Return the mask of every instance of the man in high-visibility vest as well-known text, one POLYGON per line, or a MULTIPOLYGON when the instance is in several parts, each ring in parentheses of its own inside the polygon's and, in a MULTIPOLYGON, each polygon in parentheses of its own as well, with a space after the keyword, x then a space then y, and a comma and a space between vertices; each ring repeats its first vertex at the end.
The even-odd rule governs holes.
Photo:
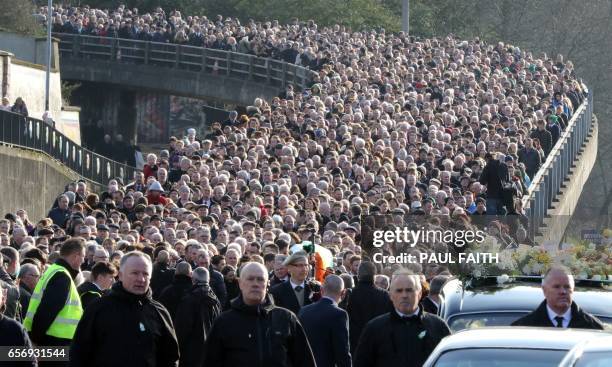
POLYGON ((43 274, 37 284, 31 297, 24 324, 29 333, 32 340, 35 344, 45 346, 69 345, 74 335, 78 323, 83 313, 80 298, 74 281, 85 258, 85 241, 81 238, 72 238, 65 241, 60 250, 60 256, 43 274))

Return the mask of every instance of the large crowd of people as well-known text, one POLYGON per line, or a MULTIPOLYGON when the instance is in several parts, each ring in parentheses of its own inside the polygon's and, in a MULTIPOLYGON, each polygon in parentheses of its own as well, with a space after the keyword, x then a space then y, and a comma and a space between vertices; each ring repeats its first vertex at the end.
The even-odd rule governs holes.
MULTIPOLYGON (((441 300, 436 295, 452 272, 440 265, 412 266, 409 271, 396 264, 373 264, 370 243, 364 243, 361 231, 364 218, 374 215, 399 217, 398 227, 415 214, 431 227, 486 227, 505 249, 529 242, 527 223, 520 200, 586 94, 584 86, 575 79, 572 63, 537 57, 514 46, 501 43, 490 45, 480 40, 460 41, 452 37, 420 40, 382 31, 352 32, 340 26, 319 27, 313 22, 241 24, 237 19, 183 16, 178 10, 167 14, 160 9, 146 15, 122 6, 115 10, 57 7, 53 21, 54 31, 193 44, 257 54, 303 65, 319 72, 310 88, 299 92, 291 86, 270 101, 258 99, 242 115, 232 111, 228 120, 213 123, 207 136, 198 136, 192 128, 184 136, 172 137, 166 150, 146 155, 145 168, 128 181, 113 178, 102 191, 94 192, 84 180, 68 184, 46 217, 32 223, 23 208, 0 221, 0 250, 4 259, 0 276, 7 291, 4 316, 21 320, 36 345, 71 345, 71 365, 175 365, 198 366, 325 366, 421 365, 440 339, 451 331, 436 315, 441 300), (405 321, 410 329, 397 338, 415 347, 399 350, 386 340, 387 332, 405 321), (326 249, 334 257, 321 276, 317 245, 326 249)), ((391 255, 400 249, 388 243, 379 250, 391 255)))

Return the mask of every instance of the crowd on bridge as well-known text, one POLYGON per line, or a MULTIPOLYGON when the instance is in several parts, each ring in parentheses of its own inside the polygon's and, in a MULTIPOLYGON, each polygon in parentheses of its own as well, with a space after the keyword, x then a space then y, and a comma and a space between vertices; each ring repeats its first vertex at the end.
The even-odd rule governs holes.
MULTIPOLYGON (((576 79, 572 63, 562 59, 538 58, 514 46, 501 43, 490 45, 478 39, 463 42, 451 37, 421 40, 382 31, 352 32, 340 26, 319 27, 311 21, 288 24, 250 22, 244 26, 235 19, 183 16, 177 10, 166 15, 161 9, 145 14, 121 6, 114 11, 68 7, 55 9, 54 30, 62 32, 185 42, 201 37, 200 47, 222 47, 303 64, 318 72, 310 88, 298 91, 291 86, 270 101, 258 99, 242 115, 234 111, 227 120, 213 123, 209 134, 199 137, 192 128, 184 136, 172 137, 166 150, 147 155, 144 169, 128 180, 116 177, 96 193, 84 180, 67 185, 46 218, 31 223, 23 208, 0 221, 0 248, 5 260, 2 278, 8 289, 5 316, 22 320, 33 342, 39 345, 71 345, 72 365, 121 365, 156 359, 158 365, 173 365, 181 355, 181 365, 230 366, 304 366, 350 365, 352 352, 355 366, 392 365, 401 360, 420 366, 435 344, 450 331, 436 315, 441 300, 436 296, 451 273, 445 266, 412 264, 409 272, 397 264, 373 264, 371 244, 362 241, 362 222, 369 215, 391 215, 399 218, 398 227, 411 215, 422 217, 430 228, 486 228, 502 249, 530 243, 522 201, 538 171, 588 92, 576 79), (409 336, 413 342, 426 344, 387 356, 377 355, 370 345, 389 325, 409 317, 411 331, 428 328, 426 339, 409 336), (332 328, 341 344, 325 345, 322 324, 332 328), (374 324, 368 322, 394 308, 397 312, 374 324), (311 352, 334 347, 329 356, 311 352)), ((399 248, 387 243, 379 250, 391 255, 399 248)))

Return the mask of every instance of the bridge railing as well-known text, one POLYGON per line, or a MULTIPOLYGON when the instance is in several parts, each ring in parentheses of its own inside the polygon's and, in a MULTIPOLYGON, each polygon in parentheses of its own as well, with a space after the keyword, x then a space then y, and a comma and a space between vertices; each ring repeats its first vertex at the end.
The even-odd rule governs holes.
POLYGON ((110 179, 121 177, 126 182, 132 178, 136 168, 112 160, 82 147, 71 140, 53 127, 40 120, 5 111, 0 110, 0 142, 45 153, 62 163, 85 179, 105 187, 110 179))
POLYGON ((530 234, 535 237, 546 217, 554 199, 560 192, 562 184, 569 174, 575 160, 580 153, 583 143, 587 140, 593 119, 593 94, 590 90, 586 99, 574 112, 566 128, 533 179, 527 194, 523 198, 523 206, 530 221, 530 234))
POLYGON ((157 66, 218 75, 246 80, 284 88, 287 84, 291 84, 300 89, 308 88, 312 79, 316 72, 300 66, 268 58, 263 58, 252 55, 221 50, 177 44, 82 35, 56 33, 54 36, 60 39, 59 47, 60 55, 81 59, 99 60, 157 66))

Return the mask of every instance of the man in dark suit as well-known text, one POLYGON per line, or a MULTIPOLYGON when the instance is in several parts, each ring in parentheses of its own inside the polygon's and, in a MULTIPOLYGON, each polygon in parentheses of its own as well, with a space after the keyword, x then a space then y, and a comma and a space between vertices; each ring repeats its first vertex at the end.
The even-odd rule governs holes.
POLYGON ((390 295, 393 305, 393 310, 368 322, 362 333, 354 355, 354 367, 375 367, 394 366, 413 367, 422 366, 439 342, 450 333, 448 326, 440 317, 423 311, 419 304, 421 298, 422 288, 419 276, 410 273, 405 270, 399 270, 392 276, 390 288, 390 295))
POLYGON ((312 303, 310 297, 313 290, 310 284, 306 280, 310 270, 308 255, 302 251, 298 251, 288 257, 283 265, 287 266, 290 277, 289 281, 278 284, 271 288, 270 292, 273 297, 274 305, 285 308, 290 310, 297 315, 302 307, 312 303))
POLYGON ((421 300, 421 306, 424 311, 437 315, 443 300, 441 293, 442 288, 447 281, 448 277, 443 275, 438 275, 431 280, 429 294, 421 300))
POLYGON ((362 262, 358 270, 358 281, 357 286, 353 289, 349 300, 346 309, 349 316, 350 336, 351 352, 355 349, 360 336, 363 329, 368 322, 374 318, 392 310, 392 304, 388 292, 379 288, 374 285, 374 276, 376 273, 376 268, 374 264, 370 262, 362 262))
POLYGON ((603 330, 604 326, 600 320, 586 312, 582 311, 572 299, 574 288, 574 279, 568 269, 561 267, 552 267, 545 277, 542 283, 542 287, 545 299, 536 310, 512 323, 512 326, 558 327, 559 328, 577 328, 603 330))
POLYGON ((322 298, 316 303, 303 307, 299 313, 299 318, 303 326, 313 351, 317 366, 326 366, 351 367, 351 362, 348 322, 348 314, 342 309, 338 307, 338 303, 341 299, 344 291, 344 282, 338 275, 328 275, 325 279, 322 289, 322 298))

